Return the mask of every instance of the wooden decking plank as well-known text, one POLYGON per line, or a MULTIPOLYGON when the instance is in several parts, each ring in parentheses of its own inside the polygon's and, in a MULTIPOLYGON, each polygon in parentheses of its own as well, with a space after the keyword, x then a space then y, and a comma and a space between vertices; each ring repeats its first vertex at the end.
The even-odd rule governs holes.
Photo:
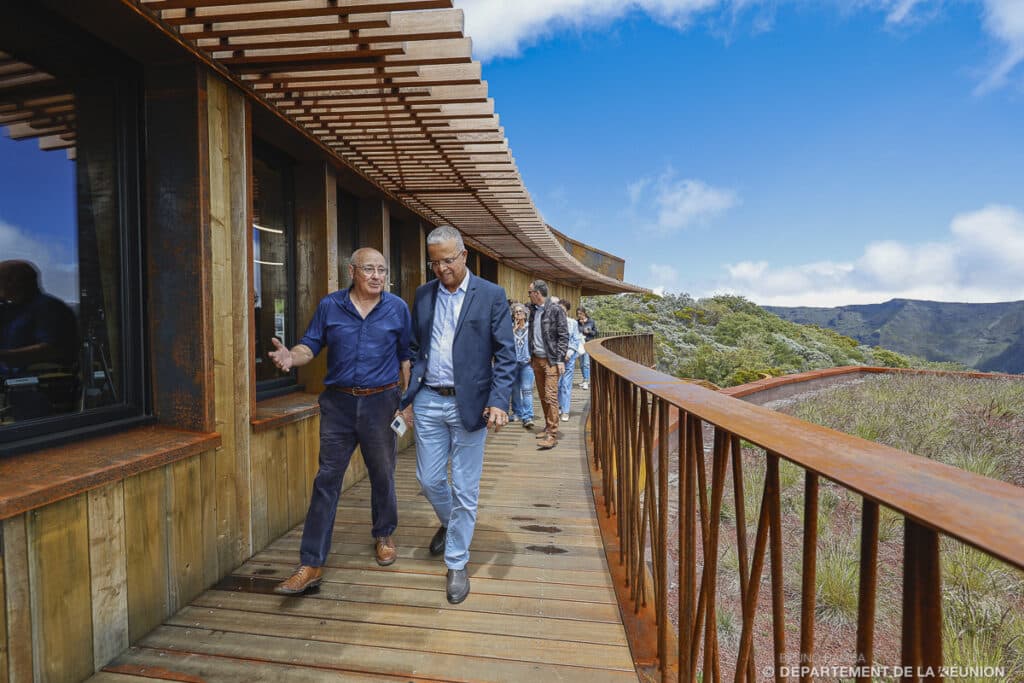
MULTIPOLYGON (((348 590, 326 592, 322 587, 320 593, 300 599, 289 598, 273 595, 217 591, 209 591, 192 602, 194 606, 331 619, 342 621, 458 631, 468 631, 480 634, 515 636, 562 640, 583 643, 623 646, 627 644, 617 620, 608 622, 582 621, 569 615, 552 610, 550 615, 524 616, 505 611, 484 610, 485 605, 475 605, 473 610, 455 610, 439 609, 436 594, 432 604, 415 605, 395 598, 391 591, 374 591, 378 600, 352 601, 348 590)), ((338 589, 336 583, 328 588, 338 589)))
MULTIPOLYGON (((603 571, 578 571, 537 567, 526 567, 483 563, 479 556, 468 565, 472 577, 507 579, 525 581, 552 582, 581 585, 606 586, 610 585, 610 577, 603 571)), ((363 557, 337 555, 330 553, 324 566, 329 568, 351 570, 366 570, 388 572, 412 572, 444 575, 445 568, 436 558, 426 559, 404 559, 399 566, 377 569, 363 557)), ((272 558, 278 561, 299 563, 296 551, 267 551, 256 555, 253 559, 259 561, 272 558)))
MULTIPOLYGON (((421 680, 406 676, 388 676, 382 673, 369 674, 304 666, 304 662, 284 664, 277 664, 233 657, 190 653, 173 653, 174 671, 216 683, 363 683, 370 681, 400 681, 421 680)), ((166 651, 142 647, 132 647, 118 658, 117 664, 135 666, 144 669, 166 666, 172 654, 166 651)), ((130 678, 102 679, 107 683, 136 683, 165 679, 130 678)), ((97 683, 95 677, 90 683, 97 683)))
MULTIPOLYGON (((484 542, 478 546, 474 537, 471 553, 471 562, 479 555, 487 555, 489 563, 517 566, 565 568, 563 569, 606 571, 606 562, 603 549, 578 547, 559 542, 553 543, 549 539, 539 538, 530 543, 484 542)), ((332 542, 331 552, 335 554, 361 557, 371 561, 372 539, 359 542, 332 542)), ((424 554, 421 547, 405 544, 402 536, 395 534, 397 561, 420 558, 424 554)), ((297 557, 301 539, 296 536, 286 536, 275 541, 271 548, 275 550, 294 550, 297 557)))
MULTIPOLYGON (((473 538, 473 547, 476 548, 477 540, 484 544, 500 541, 510 541, 530 545, 540 538, 551 538, 560 539, 566 545, 586 548, 591 547, 604 547, 598 529, 588 532, 581 529, 571 530, 554 523, 548 524, 541 524, 535 521, 524 522, 520 520, 518 530, 514 528, 498 529, 486 524, 477 528, 473 538)), ((399 536, 408 545, 425 550, 438 525, 420 525, 403 523, 395 533, 396 541, 399 536)), ((336 528, 332 536, 332 542, 365 542, 368 532, 358 528, 354 525, 348 524, 343 527, 336 528)), ((302 531, 301 527, 296 527, 280 538, 301 538, 302 531)))
MULTIPOLYGON (((167 621, 167 625, 270 636, 283 634, 308 642, 316 641, 350 645, 374 646, 384 644, 388 647, 408 651, 415 651, 549 664, 558 664, 570 661, 586 662, 591 668, 633 670, 633 662, 626 644, 611 645, 486 633, 360 622, 355 628, 351 623, 334 619, 326 612, 318 617, 297 616, 290 614, 270 614, 247 611, 189 606, 167 621)), ((497 623, 502 619, 502 615, 488 615, 497 623)))
MULTIPOLYGON (((563 600, 604 604, 616 604, 615 592, 610 584, 604 586, 558 583, 550 581, 538 581, 503 579, 492 579, 472 574, 473 595, 496 595, 544 600, 563 600)), ((324 582, 385 588, 403 588, 436 591, 444 575, 443 569, 433 574, 371 570, 338 570, 328 566, 324 572, 324 582)), ((281 562, 254 561, 247 563, 234 572, 234 576, 280 580, 289 575, 295 568, 295 563, 289 560, 281 562)))
POLYGON ((577 660, 567 660, 571 663, 544 666, 529 662, 398 649, 385 642, 369 646, 316 641, 304 641, 291 637, 256 635, 204 629, 160 626, 143 640, 141 646, 206 654, 215 654, 256 661, 359 672, 418 677, 432 680, 470 683, 496 681, 558 680, 570 683, 596 683, 600 681, 637 681, 635 671, 605 670, 573 665, 577 660))
MULTIPOLYGON (((342 495, 321 587, 299 598, 274 595, 271 588, 297 566, 302 524, 291 527, 211 589, 203 593, 114 661, 143 671, 152 666, 209 681, 278 681, 287 682, 391 680, 454 681, 637 681, 604 553, 590 486, 589 470, 576 416, 561 426, 565 436, 553 451, 537 451, 533 434, 517 426, 488 437, 478 517, 469 566, 472 591, 467 601, 454 607, 445 600, 445 564, 426 550, 438 522, 415 477, 415 452, 410 448, 400 454, 396 476, 400 521, 395 537, 399 558, 394 565, 379 568, 374 561, 370 525, 370 485, 364 480, 342 495)), ((119 683, 124 671, 106 671, 93 681, 119 683)))

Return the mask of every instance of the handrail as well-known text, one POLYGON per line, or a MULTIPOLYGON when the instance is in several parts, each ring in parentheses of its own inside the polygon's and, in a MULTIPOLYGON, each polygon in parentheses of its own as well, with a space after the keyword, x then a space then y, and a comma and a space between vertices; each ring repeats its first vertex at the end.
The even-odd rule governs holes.
MULTIPOLYGON (((715 601, 720 514, 727 472, 731 459, 735 500, 743 500, 740 439, 765 448, 767 468, 755 543, 749 559, 745 533, 737 533, 743 624, 735 680, 755 680, 752 649, 754 615, 766 550, 770 555, 776 678, 784 671, 785 636, 779 472, 779 457, 805 469, 804 559, 802 573, 800 664, 809 669, 813 661, 818 482, 822 476, 863 497, 860 589, 856 654, 858 663, 872 664, 877 563, 879 504, 904 514, 905 522, 902 660, 910 673, 942 665, 942 629, 938 534, 955 538, 1024 570, 1024 497, 1019 487, 800 420, 654 371, 652 335, 600 339, 586 344, 592 360, 592 417, 595 466, 601 470, 607 511, 617 515, 624 562, 634 570, 628 574, 638 605, 652 590, 659 624, 659 656, 664 674, 668 676, 667 609, 669 569, 667 565, 670 424, 678 424, 679 468, 678 516, 680 633, 678 651, 679 680, 696 680, 698 660, 704 660, 704 681, 717 680, 719 672, 715 601), (703 430, 705 423, 714 430, 710 482, 707 477, 703 430), (654 585, 647 588, 644 570, 648 542, 653 556, 654 585), (697 542, 706 561, 697 588, 697 542), (678 409, 678 422, 668 419, 678 409)), ((744 505, 736 503, 737 529, 746 529, 744 505)), ((871 680, 869 667, 857 671, 857 680, 871 680)))

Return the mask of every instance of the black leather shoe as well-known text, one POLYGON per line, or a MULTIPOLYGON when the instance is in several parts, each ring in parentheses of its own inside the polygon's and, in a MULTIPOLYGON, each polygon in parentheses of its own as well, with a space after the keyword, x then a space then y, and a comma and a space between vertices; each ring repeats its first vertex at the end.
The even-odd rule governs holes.
POLYGON ((429 555, 436 556, 443 554, 445 550, 447 528, 441 525, 429 543, 429 555))
POLYGON ((470 584, 467 571, 464 567, 464 569, 449 569, 447 575, 447 583, 446 590, 448 602, 452 604, 458 604, 465 600, 470 591, 470 584))

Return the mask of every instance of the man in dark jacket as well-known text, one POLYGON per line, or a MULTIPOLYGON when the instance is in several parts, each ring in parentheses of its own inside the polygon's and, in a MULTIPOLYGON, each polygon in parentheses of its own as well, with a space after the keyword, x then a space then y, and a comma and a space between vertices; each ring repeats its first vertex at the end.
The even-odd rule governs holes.
POLYGON ((402 402, 404 420, 415 426, 417 477, 441 524, 428 546, 431 555, 443 555, 448 570, 445 593, 450 604, 460 604, 471 591, 467 567, 476 521, 487 426, 497 431, 508 422, 507 412, 516 368, 515 346, 505 290, 469 272, 466 263, 467 252, 461 234, 451 226, 438 226, 426 237, 429 265, 438 279, 417 288, 412 311, 412 326, 416 352, 410 384, 402 402))
POLYGON ((566 314, 562 306, 548 303, 548 285, 542 280, 535 280, 530 287, 531 313, 529 319, 529 334, 532 365, 545 419, 545 429, 538 437, 538 449, 551 449, 557 443, 559 414, 558 395, 558 380, 565 371, 564 361, 568 348, 569 335, 566 314))

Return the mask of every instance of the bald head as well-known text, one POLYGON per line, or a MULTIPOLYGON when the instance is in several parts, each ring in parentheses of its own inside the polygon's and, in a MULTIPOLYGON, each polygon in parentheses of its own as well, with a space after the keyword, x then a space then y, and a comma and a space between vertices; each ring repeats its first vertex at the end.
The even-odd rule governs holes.
POLYGON ((359 298, 364 300, 373 299, 380 296, 386 286, 388 276, 387 263, 383 255, 374 248, 361 248, 353 252, 350 262, 350 275, 354 292, 359 298))
POLYGON ((353 253, 350 261, 352 264, 365 265, 367 259, 373 260, 375 264, 379 258, 379 262, 384 262, 384 258, 383 254, 375 249, 367 247, 356 249, 353 253))

